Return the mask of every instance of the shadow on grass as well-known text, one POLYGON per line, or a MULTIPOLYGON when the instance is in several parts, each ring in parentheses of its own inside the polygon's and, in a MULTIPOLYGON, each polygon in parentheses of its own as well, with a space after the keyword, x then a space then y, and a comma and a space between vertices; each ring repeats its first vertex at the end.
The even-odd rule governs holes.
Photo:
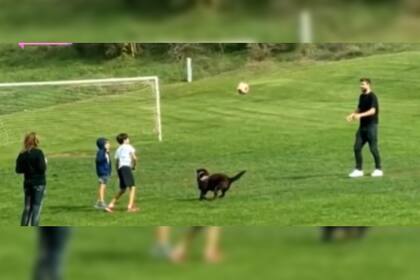
POLYGON ((308 174, 298 175, 288 176, 278 177, 278 179, 287 180, 302 180, 318 178, 329 178, 344 179, 348 178, 347 174, 345 173, 335 173, 327 174, 329 173, 324 173, 322 174, 308 174))
POLYGON ((105 212, 98 209, 96 209, 92 206, 83 205, 61 206, 55 205, 57 206, 50 206, 46 208, 51 211, 55 214, 63 212, 69 212, 69 211, 73 213, 76 212, 84 213, 89 212, 96 212, 100 213, 101 212, 105 212))
POLYGON ((149 260, 152 258, 146 252, 139 250, 128 251, 111 249, 103 249, 99 250, 97 249, 93 249, 90 251, 86 251, 78 252, 77 256, 81 260, 85 260, 89 262, 93 260, 98 262, 103 261, 115 262, 116 261, 130 261, 130 262, 142 260, 144 262, 149 260))
POLYGON ((183 202, 200 202, 198 198, 194 197, 196 198, 184 198, 176 199, 176 201, 183 202))

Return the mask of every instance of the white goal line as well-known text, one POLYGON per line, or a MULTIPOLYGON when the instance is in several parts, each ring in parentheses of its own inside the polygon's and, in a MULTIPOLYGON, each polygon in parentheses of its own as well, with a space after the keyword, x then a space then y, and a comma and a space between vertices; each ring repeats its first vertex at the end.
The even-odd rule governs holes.
POLYGON ((48 86, 61 85, 84 84, 100 84, 125 82, 148 81, 152 81, 158 83, 159 79, 157 76, 150 76, 148 77, 141 77, 119 78, 110 78, 98 79, 76 80, 50 81, 30 82, 20 82, 4 83, 0 83, 0 88, 11 87, 16 87, 39 86, 48 86))

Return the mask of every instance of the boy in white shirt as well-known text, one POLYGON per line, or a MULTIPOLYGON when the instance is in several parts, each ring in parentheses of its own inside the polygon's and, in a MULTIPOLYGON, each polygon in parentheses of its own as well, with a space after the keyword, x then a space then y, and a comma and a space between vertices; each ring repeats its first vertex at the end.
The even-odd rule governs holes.
POLYGON ((127 212, 134 213, 132 212, 137 212, 140 210, 134 205, 135 199, 135 182, 132 170, 135 170, 137 159, 135 154, 135 150, 130 144, 129 136, 125 133, 121 133, 115 138, 120 145, 117 150, 115 154, 116 165, 119 179, 120 183, 120 190, 105 210, 112 213, 116 203, 125 192, 128 187, 129 191, 129 201, 127 209, 127 212))

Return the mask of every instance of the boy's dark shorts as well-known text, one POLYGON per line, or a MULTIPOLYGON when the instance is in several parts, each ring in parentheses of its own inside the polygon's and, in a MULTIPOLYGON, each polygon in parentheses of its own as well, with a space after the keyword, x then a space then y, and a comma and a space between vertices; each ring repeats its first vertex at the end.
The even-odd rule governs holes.
POLYGON ((118 168, 118 173, 120 184, 120 189, 125 190, 123 189, 134 187, 135 185, 134 177, 132 172, 131 168, 127 166, 124 166, 119 169, 118 168))

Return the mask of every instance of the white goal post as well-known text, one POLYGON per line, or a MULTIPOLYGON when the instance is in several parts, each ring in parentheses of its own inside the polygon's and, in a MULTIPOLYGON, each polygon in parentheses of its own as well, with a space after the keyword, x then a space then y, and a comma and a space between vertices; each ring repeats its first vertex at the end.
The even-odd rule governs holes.
POLYGON ((160 99, 160 89, 159 78, 156 76, 146 76, 142 77, 116 78, 96 79, 74 80, 52 81, 28 82, 0 83, 0 88, 23 87, 51 86, 70 85, 93 84, 91 85, 98 84, 103 85, 119 83, 130 82, 150 82, 155 92, 156 100, 156 128, 159 142, 162 142, 163 138, 162 133, 161 110, 160 99))

